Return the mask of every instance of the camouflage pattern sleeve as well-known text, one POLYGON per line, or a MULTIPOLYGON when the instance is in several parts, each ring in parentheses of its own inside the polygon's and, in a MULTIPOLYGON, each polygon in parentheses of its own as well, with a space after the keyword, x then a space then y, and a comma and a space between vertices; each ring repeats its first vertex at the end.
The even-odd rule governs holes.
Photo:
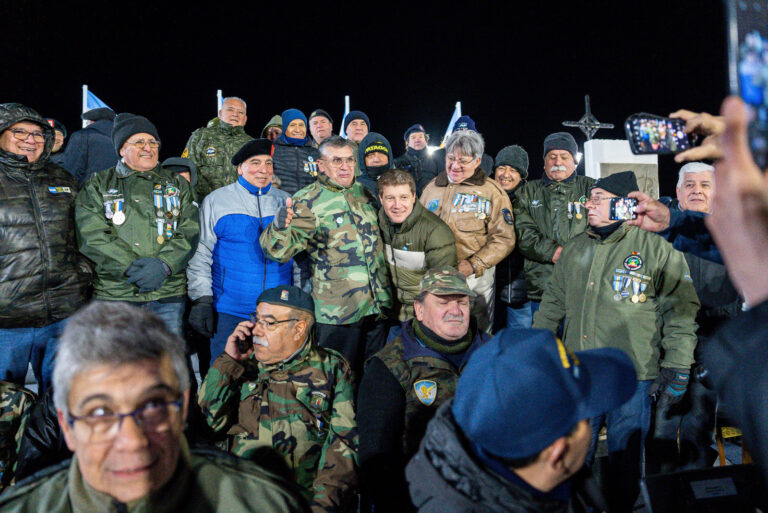
POLYGON ((27 418, 26 413, 35 401, 35 394, 22 387, 6 381, 0 381, 0 489, 10 485, 13 477, 21 438, 27 418))
POLYGON ((306 202, 294 199, 294 209, 295 215, 290 225, 283 230, 279 230, 271 222, 260 237, 260 243, 266 256, 273 260, 283 263, 287 262, 294 256, 309 247, 316 229, 316 219, 306 202))
POLYGON ((224 352, 215 359, 204 380, 198 393, 198 403, 209 426, 215 431, 221 431, 236 423, 240 398, 240 391, 237 382, 245 371, 245 367, 224 352))
POLYGON ((334 373, 335 379, 334 398, 328 435, 322 448, 316 477, 313 484, 314 494, 311 506, 313 513, 328 513, 346 510, 358 483, 358 463, 357 458, 359 442, 355 417, 353 380, 349 364, 338 354, 334 373))

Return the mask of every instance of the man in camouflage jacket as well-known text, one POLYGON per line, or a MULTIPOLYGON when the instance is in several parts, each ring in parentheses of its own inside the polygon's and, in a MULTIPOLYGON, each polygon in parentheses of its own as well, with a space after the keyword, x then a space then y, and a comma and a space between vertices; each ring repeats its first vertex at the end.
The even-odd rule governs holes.
POLYGON ((201 202, 207 194, 214 190, 237 181, 238 177, 236 166, 231 164, 231 159, 244 144, 253 139, 243 130, 247 119, 245 102, 239 98, 231 97, 224 100, 217 118, 192 133, 181 156, 190 159, 197 165, 199 179, 195 189, 201 202))
POLYGON ((357 430, 354 415, 354 389, 349 365, 337 352, 317 347, 310 335, 314 317, 314 304, 310 295, 297 287, 281 286, 262 292, 253 321, 241 322, 226 343, 225 351, 215 360, 204 381, 199 394, 199 403, 210 426, 217 431, 227 429, 227 433, 234 436, 231 452, 243 458, 258 458, 266 447, 271 447, 284 457, 316 513, 345 511, 357 483, 357 430))
POLYGON ((268 257, 283 263, 305 250, 312 261, 312 293, 315 304, 319 346, 335 348, 345 356, 358 376, 365 360, 384 346, 387 331, 385 323, 379 321, 391 306, 392 301, 383 246, 379 234, 375 201, 354 178, 354 152, 348 140, 335 136, 323 141, 319 148, 321 173, 316 182, 299 191, 279 212, 260 238, 261 246, 268 257))

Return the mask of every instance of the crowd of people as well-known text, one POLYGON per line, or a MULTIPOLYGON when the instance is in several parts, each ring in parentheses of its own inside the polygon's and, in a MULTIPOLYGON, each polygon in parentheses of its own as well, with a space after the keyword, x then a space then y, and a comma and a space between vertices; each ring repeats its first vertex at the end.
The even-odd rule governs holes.
POLYGON ((270 119, 257 139, 248 135, 246 101, 225 98, 217 117, 193 132, 180 156, 160 161, 161 136, 150 118, 101 108, 82 114, 90 125, 68 136, 62 123, 17 103, 0 104, 0 460, 2 511, 381 511, 632 511, 643 474, 709 467, 716 459, 711 446, 718 401, 728 398, 760 465, 768 453, 760 429, 766 424, 758 393, 743 396, 732 375, 744 369, 740 384, 763 375, 756 356, 749 365, 740 358, 761 351, 768 278, 757 270, 768 248, 768 186, 745 149, 742 106, 726 102, 723 117, 678 110, 687 128, 706 136, 702 145, 677 155, 681 164, 675 197, 655 199, 640 191, 632 169, 595 179, 577 174, 578 142, 566 131, 543 137, 543 178, 529 181, 529 154, 512 143, 491 158, 472 118, 461 116, 439 150, 430 153, 425 129, 418 122, 405 130, 401 156, 362 111, 351 111, 342 119, 344 138, 334 134, 334 122, 327 111, 288 109, 270 119), (637 198, 637 218, 626 221, 611 218, 611 198, 637 198), (607 457, 597 482, 591 472, 602 428, 607 436, 607 457), (39 397, 23 387, 30 363, 37 381, 39 397), (745 325, 757 327, 749 344, 739 345, 745 325), (744 197, 735 225, 729 201, 744 197), (191 356, 200 363, 198 384, 191 356))

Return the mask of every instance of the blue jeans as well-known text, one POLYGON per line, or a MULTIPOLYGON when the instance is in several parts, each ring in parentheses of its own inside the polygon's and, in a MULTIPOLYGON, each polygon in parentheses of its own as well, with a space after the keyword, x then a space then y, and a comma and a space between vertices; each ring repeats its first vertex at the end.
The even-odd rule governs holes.
POLYGON ((603 488, 607 493, 607 498, 612 511, 631 511, 639 493, 639 482, 642 472, 642 464, 645 441, 650 429, 652 399, 647 393, 654 380, 641 380, 638 384, 634 395, 622 406, 590 420, 592 428, 592 438, 587 461, 590 465, 593 461, 600 429, 604 423, 607 430, 608 457, 607 468, 603 473, 605 482, 603 488))
POLYGON ((530 329, 532 325, 533 313, 531 302, 522 303, 519 307, 506 306, 506 312, 507 316, 506 321, 506 327, 520 329, 530 329))
POLYGON ((59 337, 66 323, 67 319, 39 328, 20 328, 0 329, 0 379, 23 385, 30 361, 38 385, 38 391, 41 396, 50 385, 53 371, 54 358, 58 345, 59 337))
POLYGON ((241 322, 248 319, 239 317, 224 313, 217 313, 217 321, 214 335, 211 339, 210 346, 210 350, 211 354, 210 359, 211 364, 220 354, 224 352, 226 345, 227 338, 234 332, 236 326, 241 322))
POLYGON ((162 303, 158 301, 152 301, 148 302, 140 302, 130 303, 134 306, 148 310, 156 314, 164 323, 170 332, 183 338, 183 320, 185 305, 184 301, 178 302, 174 302, 162 303))

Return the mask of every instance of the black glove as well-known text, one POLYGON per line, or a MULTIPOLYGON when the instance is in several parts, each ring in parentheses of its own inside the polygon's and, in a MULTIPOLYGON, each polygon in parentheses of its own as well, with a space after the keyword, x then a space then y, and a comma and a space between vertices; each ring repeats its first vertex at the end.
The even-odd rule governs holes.
POLYGON ((649 389, 649 395, 653 396, 657 396, 657 408, 663 408, 667 406, 675 404, 681 401, 687 389, 690 378, 690 373, 689 369, 661 368, 659 375, 649 389))
POLYGON ((203 296, 193 301, 189 314, 189 324, 195 331, 206 337, 212 338, 214 329, 214 321, 213 296, 203 296))
POLYGON ((167 265, 157 258, 141 258, 133 261, 125 272, 128 277, 127 282, 135 285, 139 287, 139 292, 144 293, 153 291, 161 287, 164 281, 171 272, 167 265))

